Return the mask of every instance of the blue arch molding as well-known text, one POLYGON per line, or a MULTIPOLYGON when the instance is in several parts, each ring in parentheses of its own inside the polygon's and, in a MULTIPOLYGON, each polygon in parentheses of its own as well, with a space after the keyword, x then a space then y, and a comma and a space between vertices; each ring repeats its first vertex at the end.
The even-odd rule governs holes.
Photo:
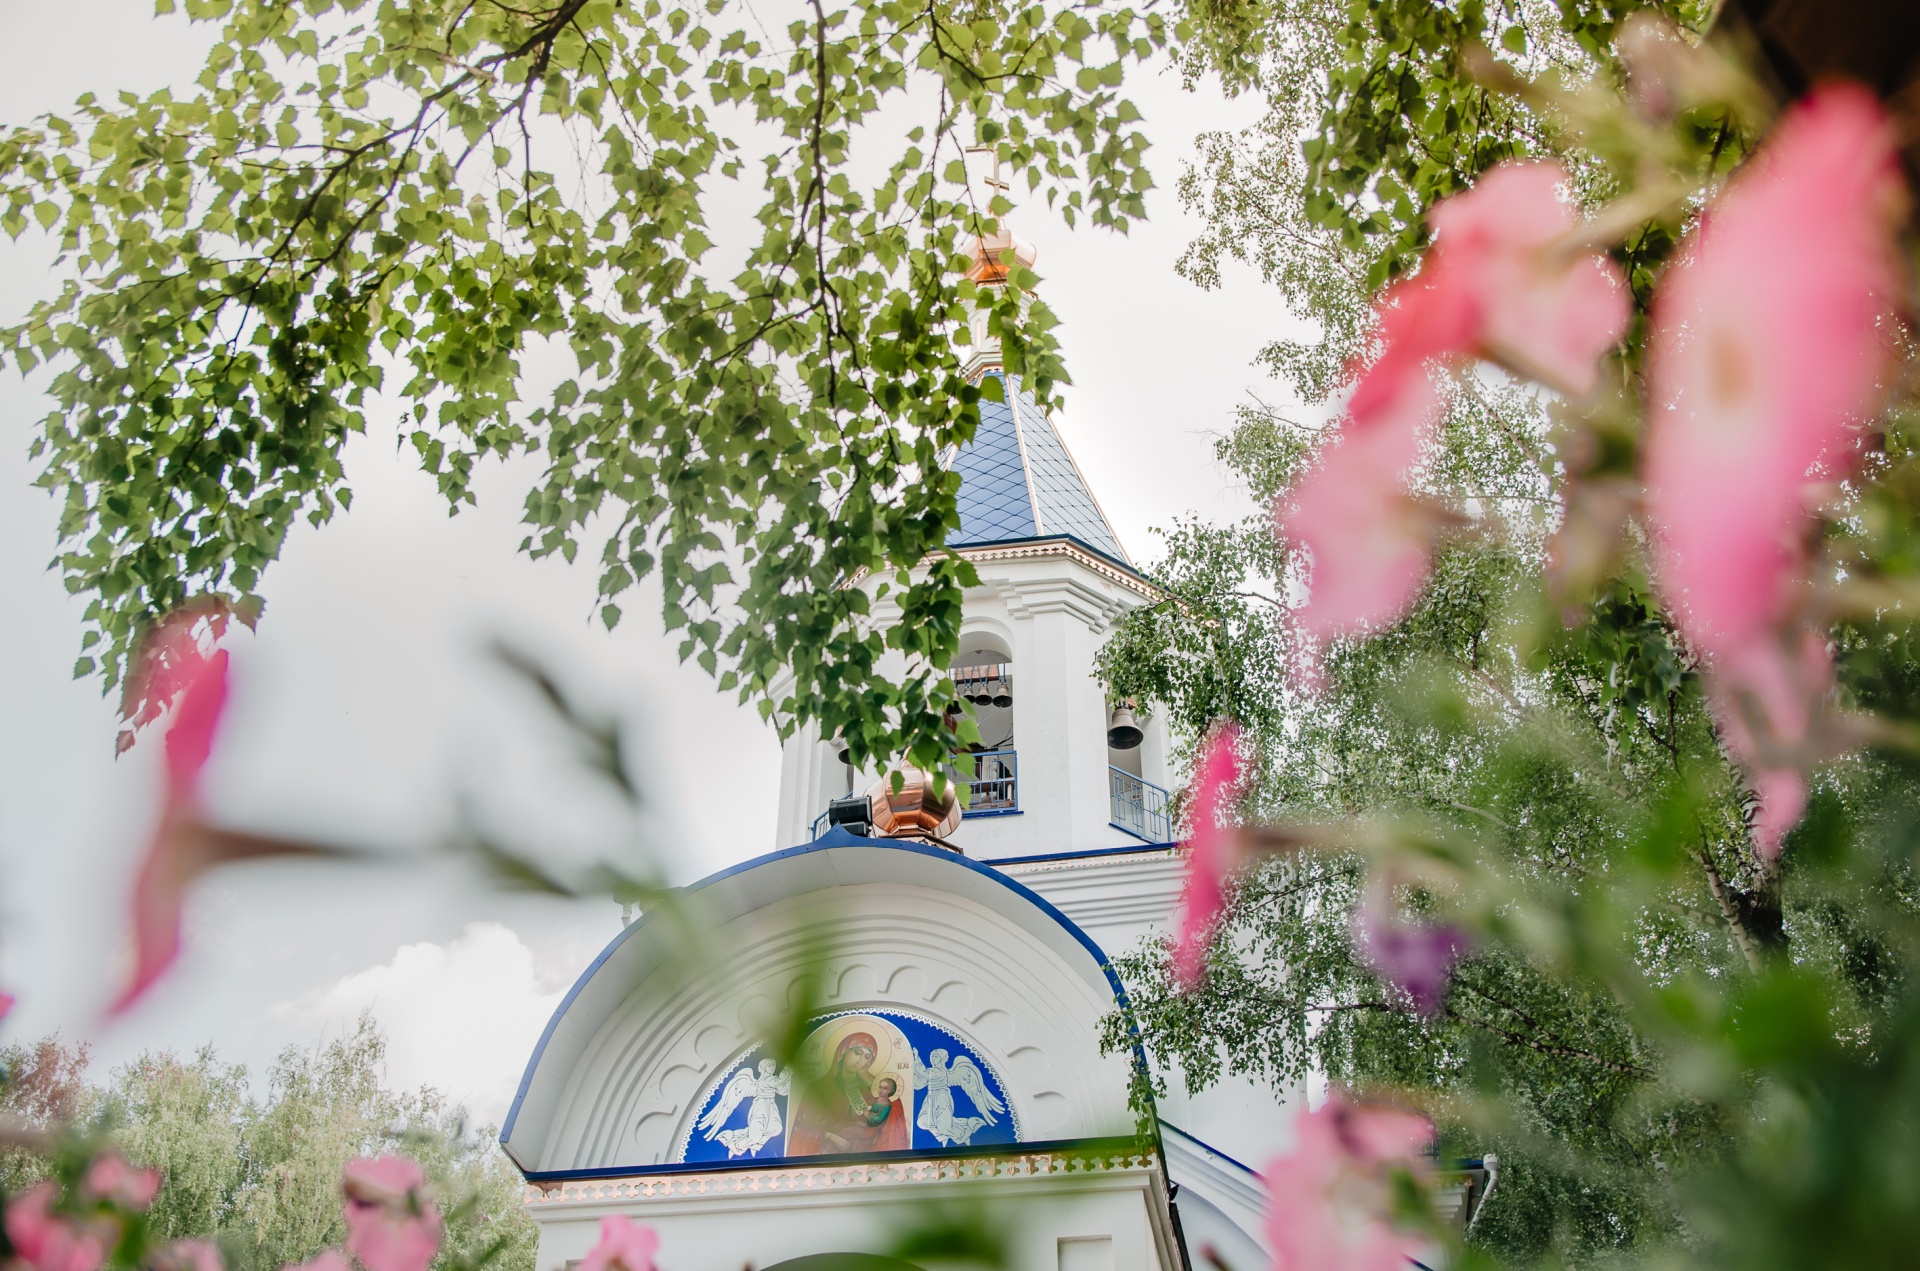
MULTIPOLYGON (((974 861, 950 850, 904 840, 866 838, 854 835, 842 827, 835 827, 811 843, 771 852, 715 873, 681 890, 689 895, 737 875, 779 861, 832 848, 865 847, 909 852, 966 868, 1005 887, 1058 924, 1091 955, 1108 982, 1118 1006, 1126 1013, 1137 1077, 1150 1072, 1126 990, 1104 952, 1080 927, 1043 897, 985 863, 974 861)), ((598 1167, 584 1170, 529 1171, 522 1167, 507 1146, 523 1102, 550 1039, 578 996, 613 954, 651 919, 646 913, 619 933, 582 973, 554 1011, 530 1058, 498 1137, 503 1149, 530 1182, 560 1181, 659 1172, 685 1172, 690 1168, 682 1162, 649 1166, 598 1167)), ((1157 1113, 1152 1119, 1154 1151, 1166 1169, 1157 1113)))

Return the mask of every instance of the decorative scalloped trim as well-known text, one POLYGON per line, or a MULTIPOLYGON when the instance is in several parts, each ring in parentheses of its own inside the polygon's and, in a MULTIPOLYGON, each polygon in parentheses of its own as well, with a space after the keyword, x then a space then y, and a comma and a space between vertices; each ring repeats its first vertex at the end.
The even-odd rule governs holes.
POLYGON ((827 1190, 871 1186, 907 1185, 970 1179, 1098 1174, 1140 1171, 1158 1174, 1161 1168, 1152 1152, 1093 1154, 1046 1152, 993 1157, 808 1166, 785 1162, 779 1168, 593 1180, 578 1180, 546 1185, 529 1184, 524 1197, 530 1207, 566 1204, 754 1193, 827 1190))

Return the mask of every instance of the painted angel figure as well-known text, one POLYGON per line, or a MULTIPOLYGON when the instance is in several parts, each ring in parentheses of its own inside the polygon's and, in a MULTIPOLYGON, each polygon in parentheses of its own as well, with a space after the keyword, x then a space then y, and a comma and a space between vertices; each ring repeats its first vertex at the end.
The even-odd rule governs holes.
POLYGON ((696 1125, 710 1141, 716 1139, 727 1148, 729 1159, 741 1155, 752 1156, 784 1129, 776 1098, 789 1095, 791 1088, 791 1071, 778 1072, 775 1059, 767 1058, 759 1061, 757 1073, 743 1068, 729 1080, 718 1102, 696 1125), (729 1130, 721 1129, 741 1101, 751 1098, 746 1126, 729 1130))
POLYGON ((968 1145, 973 1134, 983 1126, 996 1124, 995 1114, 1006 1111, 1004 1104, 988 1090, 982 1072, 972 1059, 964 1054, 954 1058, 949 1068, 946 1049, 933 1049, 928 1063, 923 1064, 916 1049, 913 1053, 913 1076, 915 1089, 928 1092, 921 1103, 917 1124, 938 1139, 943 1146, 968 1145), (980 1116, 955 1116, 952 1088, 955 1084, 969 1097, 980 1116))

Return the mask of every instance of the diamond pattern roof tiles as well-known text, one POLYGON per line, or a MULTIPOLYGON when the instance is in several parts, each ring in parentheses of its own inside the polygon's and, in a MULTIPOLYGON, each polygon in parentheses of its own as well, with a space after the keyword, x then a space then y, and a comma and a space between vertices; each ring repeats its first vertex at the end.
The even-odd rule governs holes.
POLYGON ((971 442, 957 450, 951 467, 963 477, 958 498, 962 524, 956 541, 967 543, 1001 541, 1036 537, 1038 532, 1021 449, 1019 431, 1010 403, 981 400, 980 423, 971 442))
POLYGON ((1030 393, 996 373, 1006 391, 1004 401, 981 400, 981 422, 972 441, 955 453, 950 466, 963 477, 958 502, 962 527, 952 541, 968 545, 1065 535, 1125 564, 1129 561, 1066 447, 1030 393))

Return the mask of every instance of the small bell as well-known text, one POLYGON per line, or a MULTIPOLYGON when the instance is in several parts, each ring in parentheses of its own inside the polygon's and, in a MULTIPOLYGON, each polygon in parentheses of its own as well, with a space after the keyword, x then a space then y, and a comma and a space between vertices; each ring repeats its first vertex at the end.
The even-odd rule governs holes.
POLYGON ((1107 737, 1110 748, 1118 750, 1127 750, 1139 747, 1144 735, 1135 718, 1131 699, 1117 703, 1112 712, 1107 737))
POLYGON ((993 696, 990 700, 993 706, 1001 708, 1011 707, 1013 700, 1010 693, 1004 685, 1001 691, 993 696))
POLYGON ((851 765, 850 749, 844 737, 836 736, 832 742, 838 761, 846 765, 851 765))

